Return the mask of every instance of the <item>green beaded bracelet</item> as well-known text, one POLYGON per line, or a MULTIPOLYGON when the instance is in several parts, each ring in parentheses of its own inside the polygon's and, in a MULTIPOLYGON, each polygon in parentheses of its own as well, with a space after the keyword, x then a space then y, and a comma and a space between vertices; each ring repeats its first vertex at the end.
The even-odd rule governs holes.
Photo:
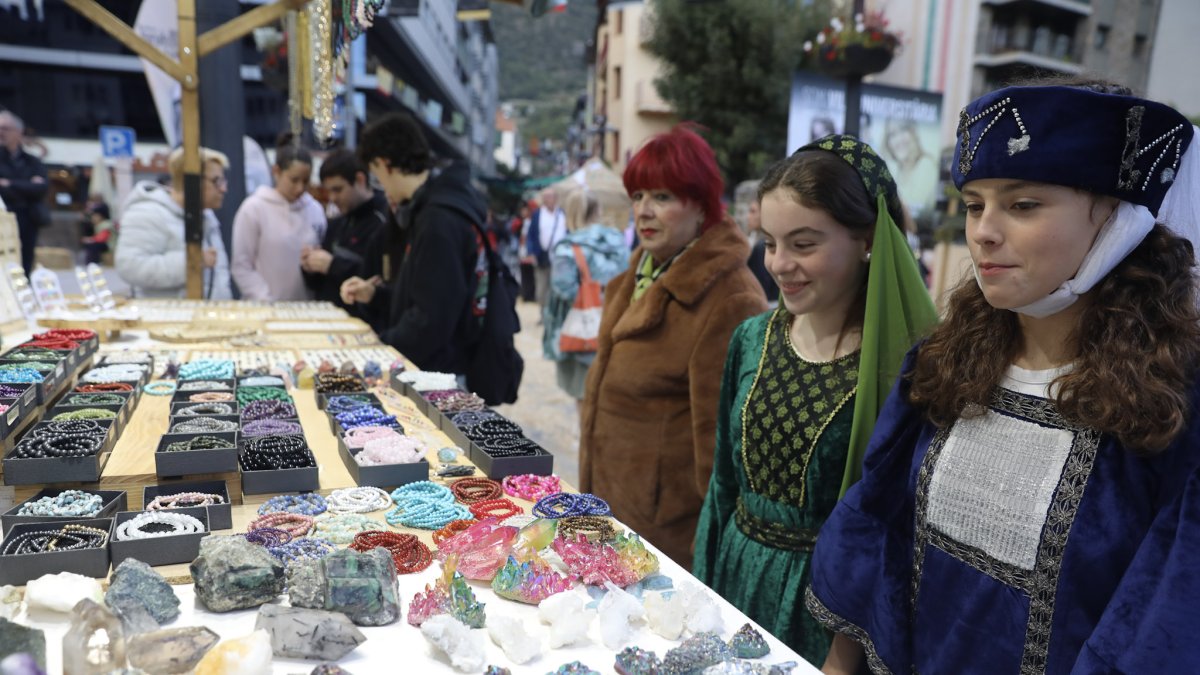
POLYGON ((157 396, 168 396, 173 394, 176 390, 176 383, 171 381, 161 380, 148 382, 141 387, 146 394, 157 396))
POLYGON ((64 401, 64 405, 73 406, 124 405, 125 399, 119 395, 107 393, 93 393, 91 394, 76 394, 69 397, 64 401))
POLYGON ((275 387, 238 387, 236 395, 237 401, 239 405, 244 406, 249 402, 261 400, 278 400, 288 402, 293 400, 284 389, 275 387))
POLYGON ((208 450, 231 449, 235 447, 232 443, 218 437, 210 436, 197 436, 185 441, 178 441, 168 444, 165 449, 166 452, 173 452, 197 450, 208 450))
POLYGON ((84 408, 84 409, 60 413, 53 418, 54 421, 82 420, 101 419, 114 419, 118 414, 110 410, 99 408, 84 408))

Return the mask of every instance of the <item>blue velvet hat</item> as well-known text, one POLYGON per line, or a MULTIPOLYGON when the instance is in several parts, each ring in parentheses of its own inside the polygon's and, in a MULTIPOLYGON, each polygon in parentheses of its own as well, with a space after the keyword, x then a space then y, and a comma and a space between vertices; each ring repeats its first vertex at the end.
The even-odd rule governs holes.
POLYGON ((1155 215, 1173 181, 1181 159, 1193 137, 1193 126, 1183 115, 1168 106, 1137 97, 1103 93, 1067 86, 1007 87, 976 99, 961 110, 958 128, 958 142, 951 168, 954 184, 960 189, 969 181, 988 178, 1020 179, 1079 188, 1145 206, 1155 215))

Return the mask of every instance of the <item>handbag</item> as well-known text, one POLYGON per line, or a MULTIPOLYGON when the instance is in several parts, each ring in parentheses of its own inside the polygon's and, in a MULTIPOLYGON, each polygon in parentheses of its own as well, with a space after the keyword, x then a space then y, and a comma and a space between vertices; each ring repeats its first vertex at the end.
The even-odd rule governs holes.
POLYGON ((559 338, 559 350, 564 353, 582 353, 598 351, 598 338, 603 306, 603 286, 593 279, 580 246, 572 245, 580 276, 580 285, 574 302, 564 319, 559 338))

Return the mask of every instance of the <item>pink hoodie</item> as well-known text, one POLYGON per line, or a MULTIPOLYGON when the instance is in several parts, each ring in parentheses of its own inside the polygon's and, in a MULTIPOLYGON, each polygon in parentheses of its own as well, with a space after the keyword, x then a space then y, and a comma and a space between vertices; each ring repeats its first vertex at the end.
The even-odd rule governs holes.
POLYGON ((307 300, 312 297, 304 282, 300 265, 301 250, 305 245, 320 246, 327 223, 321 205, 307 192, 290 204, 274 187, 261 186, 240 205, 233 223, 231 272, 245 300, 284 301, 307 300))

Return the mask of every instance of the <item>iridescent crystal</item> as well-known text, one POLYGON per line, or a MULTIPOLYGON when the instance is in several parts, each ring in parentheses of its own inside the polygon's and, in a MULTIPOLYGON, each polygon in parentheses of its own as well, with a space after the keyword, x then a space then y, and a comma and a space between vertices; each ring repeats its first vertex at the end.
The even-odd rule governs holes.
POLYGON ((771 665, 740 659, 734 659, 709 666, 702 671, 702 675, 790 675, 798 664, 795 660, 771 665))
POLYGON ((531 556, 519 562, 514 556, 509 556, 505 564, 492 580, 492 589, 501 597, 529 604, 537 604, 550 596, 570 589, 573 584, 573 577, 565 577, 557 573, 554 568, 537 556, 531 556))
POLYGON ((552 546, 567 565, 569 570, 587 585, 603 585, 607 580, 623 588, 629 586, 658 571, 659 563, 656 555, 647 549, 637 534, 623 532, 611 543, 592 543, 581 537, 573 541, 562 538, 555 539, 552 546))
POLYGON ((614 668, 621 675, 658 675, 661 661, 655 652, 645 650, 635 646, 630 646, 622 650, 616 657, 614 668))
POLYGON ((574 661, 561 666, 547 675, 602 675, 597 671, 595 671, 586 665, 578 661, 574 661))
POLYGON ((477 601, 471 588, 462 575, 457 573, 456 568, 457 559, 451 555, 443 565, 443 575, 433 586, 427 585, 424 591, 416 594, 409 605, 408 624, 419 627, 431 617, 441 614, 448 614, 471 628, 482 628, 485 624, 485 611, 484 604, 477 601))
POLYGON ((750 623, 746 623, 730 638, 729 645, 739 658, 760 658, 770 653, 770 647, 762 636, 750 623))
POLYGON ((696 672, 713 665, 736 658, 733 651, 716 633, 699 633, 683 641, 680 645, 668 651, 662 661, 662 670, 667 673, 685 673, 696 672))
POLYGON ((557 521, 553 519, 542 519, 538 518, 521 527, 514 548, 518 555, 529 555, 545 548, 554 541, 557 531, 557 521))
POLYGON ((451 554, 458 557, 457 570, 468 579, 490 581, 505 561, 518 535, 518 528, 500 525, 495 519, 488 519, 474 524, 465 530, 438 543, 437 559, 444 562, 451 554))

